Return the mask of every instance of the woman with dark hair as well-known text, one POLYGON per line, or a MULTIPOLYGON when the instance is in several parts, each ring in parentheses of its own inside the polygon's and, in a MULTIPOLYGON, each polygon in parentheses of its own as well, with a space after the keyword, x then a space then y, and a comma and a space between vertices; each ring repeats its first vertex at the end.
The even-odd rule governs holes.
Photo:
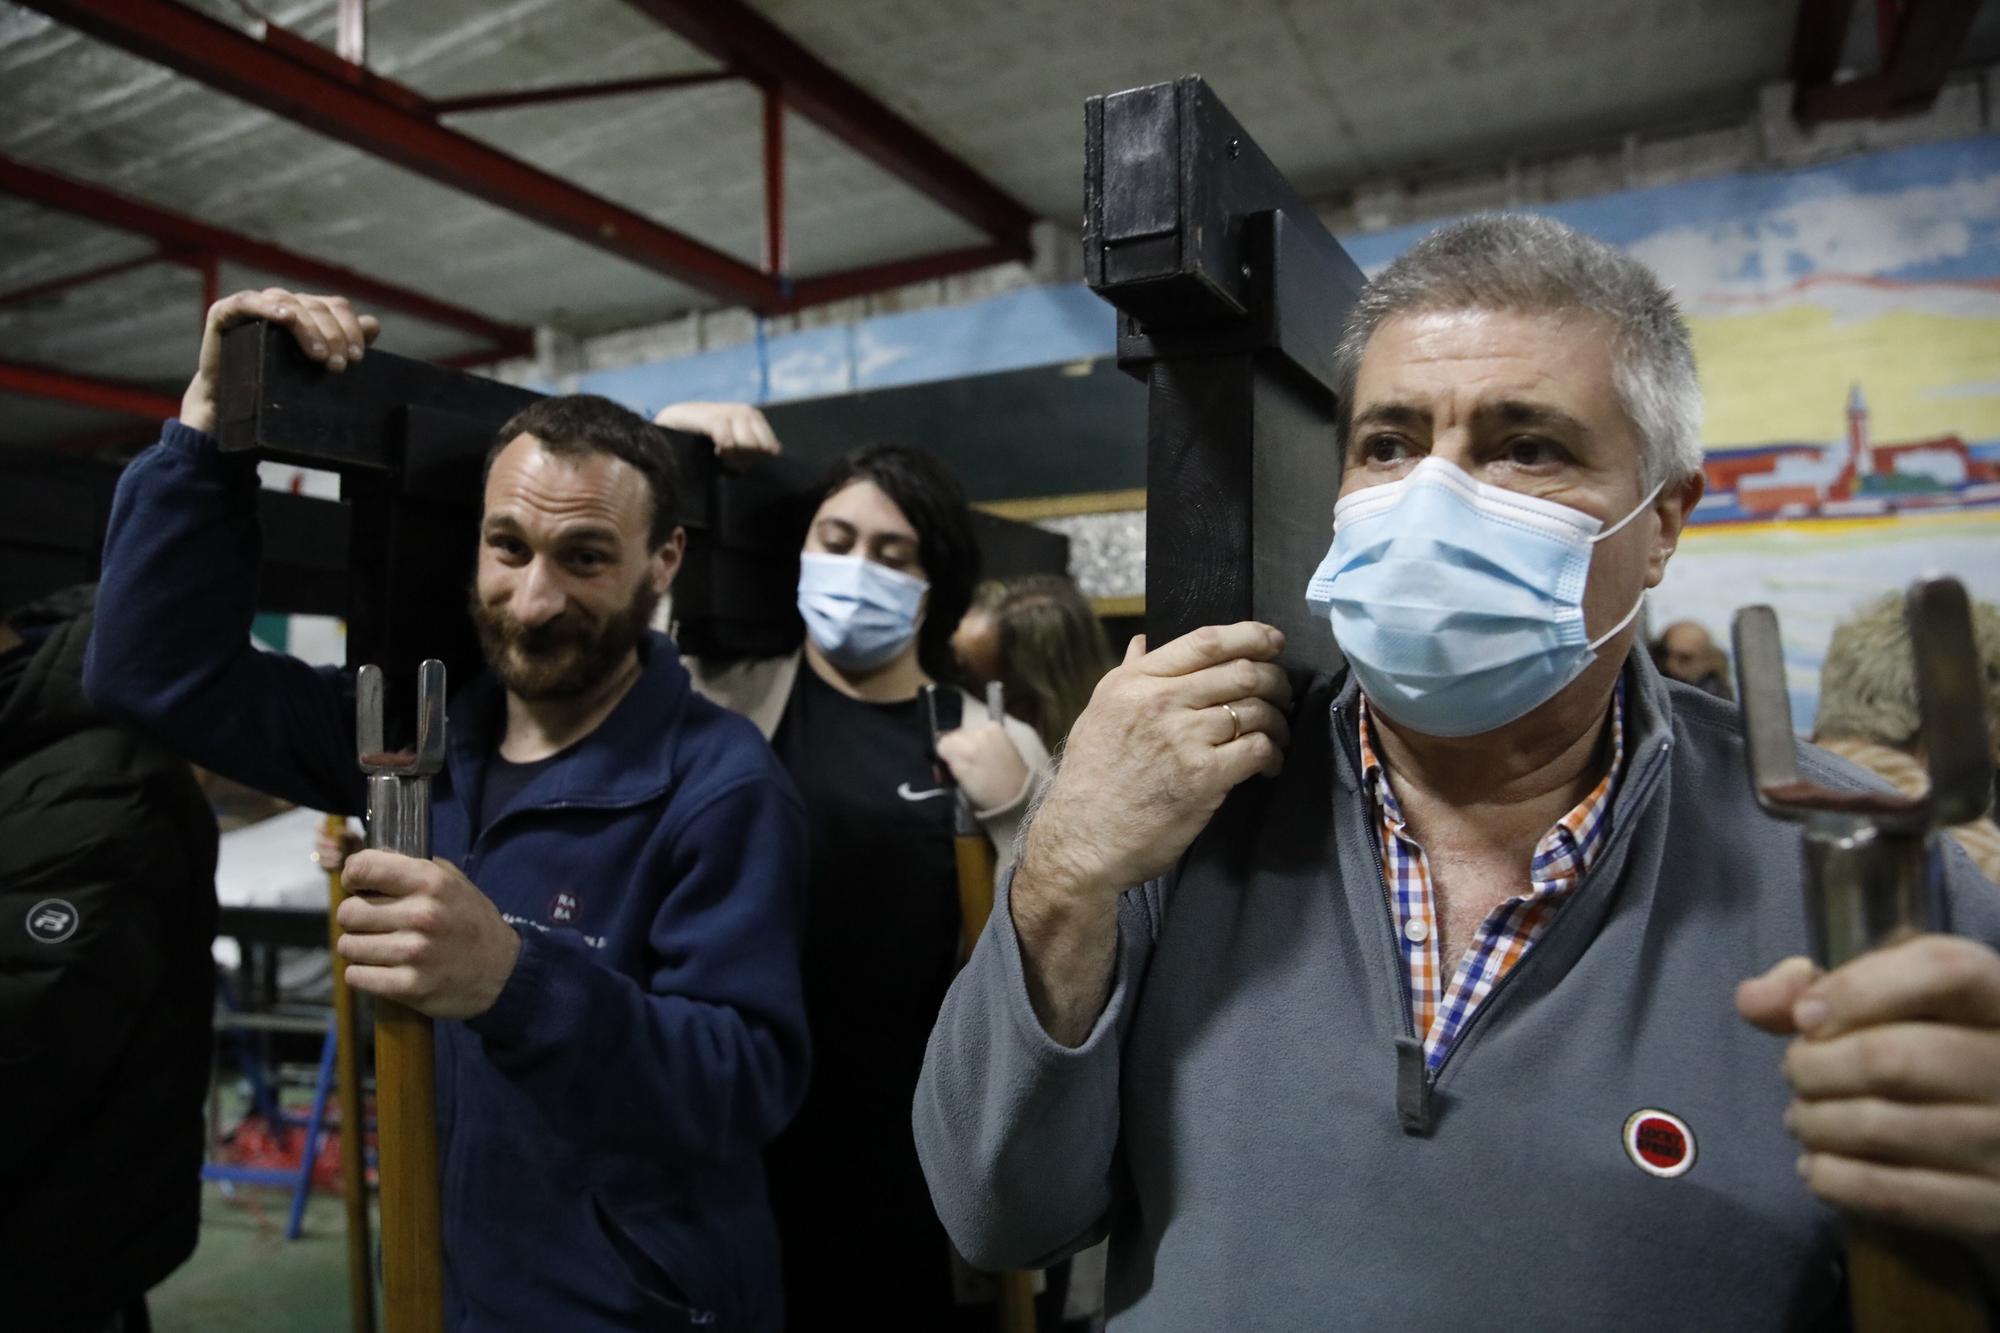
MULTIPOLYGON (((811 856, 803 969, 814 1056, 813 1078, 797 1120, 766 1154, 782 1243, 791 1326, 815 1330, 858 1317, 864 1326, 919 1329, 991 1328, 992 1311, 956 1305, 950 1245, 932 1208, 912 1141, 911 1102, 929 1033, 958 964, 960 922, 951 783, 963 789, 1005 864, 1046 751, 1031 728, 1011 718, 990 719, 982 703, 958 688, 950 637, 970 603, 978 575, 978 554, 963 491, 933 454, 903 444, 875 444, 842 456, 825 475, 802 543, 797 605, 807 633, 800 652, 713 669, 691 660, 697 690, 755 720, 787 767, 807 806, 811 856), (934 685, 941 737, 933 748, 925 687, 934 685)), ((710 436, 724 455, 776 451, 763 415, 737 405, 682 404, 659 413, 658 423, 710 436)))

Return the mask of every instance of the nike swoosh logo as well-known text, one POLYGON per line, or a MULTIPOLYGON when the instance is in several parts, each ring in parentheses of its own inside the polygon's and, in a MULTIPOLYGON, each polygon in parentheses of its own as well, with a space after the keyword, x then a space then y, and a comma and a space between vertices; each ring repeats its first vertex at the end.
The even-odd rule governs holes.
POLYGON ((915 802, 921 801, 946 794, 949 789, 941 787, 923 791, 913 790, 907 781, 899 785, 896 792, 903 800, 915 802))

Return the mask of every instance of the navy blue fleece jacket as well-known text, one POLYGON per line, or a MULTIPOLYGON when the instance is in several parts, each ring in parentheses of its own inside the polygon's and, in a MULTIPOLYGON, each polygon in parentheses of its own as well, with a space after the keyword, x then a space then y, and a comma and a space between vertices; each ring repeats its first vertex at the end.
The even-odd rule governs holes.
MULTIPOLYGON (((482 830, 471 823, 485 770, 500 740, 504 693, 485 673, 451 698, 447 766, 435 784, 432 847, 489 895, 524 938, 518 962, 493 1009, 471 1021, 437 1023, 437 1065, 449 1324, 455 1329, 779 1328, 777 1245, 759 1155, 797 1108, 809 1057, 797 962, 806 840, 799 798, 750 723, 696 696, 672 644, 655 635, 642 645, 643 675, 604 723, 536 776, 506 813, 482 830)), ((254 463, 219 453, 212 438, 173 421, 121 478, 111 518, 85 686, 99 705, 143 724, 196 763, 301 804, 353 814, 365 804, 355 759, 351 684, 343 676, 249 644, 258 548, 254 463)))

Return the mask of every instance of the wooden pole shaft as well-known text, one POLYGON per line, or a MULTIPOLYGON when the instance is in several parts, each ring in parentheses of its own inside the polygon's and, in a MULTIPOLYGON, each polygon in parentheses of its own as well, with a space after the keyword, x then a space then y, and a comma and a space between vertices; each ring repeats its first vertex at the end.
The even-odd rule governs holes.
MULTIPOLYGON (((430 1020, 409 1007, 378 998, 376 1005, 376 1073, 383 1286, 388 1333, 442 1333, 444 1318, 441 1204, 433 1029, 430 1020)), ((361 666, 356 675, 357 748, 367 777, 369 846, 424 861, 430 857, 430 782, 442 765, 445 738, 446 668, 441 660, 426 659, 418 669, 416 748, 398 756, 386 750, 383 672, 373 664, 361 666)))
POLYGON ((996 857, 990 842, 982 834, 956 837, 955 846, 961 916, 961 961, 968 959, 993 910, 996 857))
MULTIPOLYGON (((994 847, 982 832, 961 835, 954 839, 961 915, 961 959, 969 957, 994 908, 994 886, 997 864, 994 847)), ((996 1328, 999 1333, 1036 1333, 1034 1274, 1020 1269, 996 1275, 997 1291, 996 1328)))
POLYGON ((1988 1333, 1993 1327, 1975 1260, 1964 1249, 1941 1238, 1851 1219, 1848 1224, 1847 1256, 1853 1324, 1856 1333, 1901 1333, 1909 1329, 1926 1333, 1988 1333))
POLYGON ((998 1286, 996 1326, 1000 1333, 1038 1333, 1034 1297, 1034 1274, 1023 1270, 1011 1270, 996 1277, 998 1286))
MULTIPOLYGON (((351 1328, 354 1333, 375 1333, 375 1319, 368 1191, 366 1176, 366 1109, 361 1087, 361 1071, 356 997, 345 982, 345 962, 336 950, 341 931, 335 915, 345 894, 339 871, 329 872, 329 909, 328 926, 336 1036, 336 1081, 340 1114, 351 1328)), ((343 841, 348 828, 345 816, 327 815, 324 827, 328 838, 343 841)))
POLYGON ((443 1333, 443 1303, 440 1189, 432 1026, 428 1019, 401 1004, 376 1000, 376 1074, 382 1257, 387 1333, 443 1333))

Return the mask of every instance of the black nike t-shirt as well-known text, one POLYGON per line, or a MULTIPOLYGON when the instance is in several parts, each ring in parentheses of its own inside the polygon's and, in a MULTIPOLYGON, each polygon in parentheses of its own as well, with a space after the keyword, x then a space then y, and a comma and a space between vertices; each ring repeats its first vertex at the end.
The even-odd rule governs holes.
MULTIPOLYGON (((910 1107, 928 1036, 956 968, 960 916, 953 842, 953 794, 934 771, 927 708, 923 698, 888 705, 843 696, 804 664, 772 744, 802 794, 810 833, 809 905, 803 951, 805 995, 814 1048, 812 1081, 801 1113, 768 1157, 793 1298, 807 1298, 819 1280, 804 1273, 866 1256, 924 1263, 932 1255, 943 1278, 946 1242, 933 1211, 914 1149, 910 1107)), ((947 730, 960 724, 962 699, 955 690, 938 690, 939 724, 947 730)))

